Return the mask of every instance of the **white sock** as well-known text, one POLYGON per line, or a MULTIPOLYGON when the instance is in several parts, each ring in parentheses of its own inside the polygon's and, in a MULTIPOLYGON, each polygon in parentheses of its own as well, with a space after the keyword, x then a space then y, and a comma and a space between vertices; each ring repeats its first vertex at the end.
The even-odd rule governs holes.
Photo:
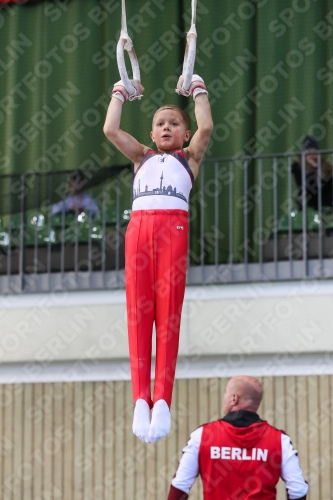
POLYGON ((149 438, 150 442, 155 442, 167 435, 170 431, 171 427, 171 416, 169 408, 165 400, 161 399, 156 402, 153 408, 151 422, 149 430, 149 438))
POLYGON ((148 443, 149 441, 148 435, 150 426, 150 409, 148 403, 142 399, 137 399, 134 411, 133 424, 132 428, 133 432, 138 438, 144 442, 148 443))

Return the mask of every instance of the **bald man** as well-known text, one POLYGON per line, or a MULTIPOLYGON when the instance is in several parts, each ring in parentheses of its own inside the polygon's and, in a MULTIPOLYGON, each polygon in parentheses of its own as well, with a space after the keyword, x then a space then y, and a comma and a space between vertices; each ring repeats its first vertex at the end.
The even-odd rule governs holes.
POLYGON ((285 481, 288 499, 293 500, 306 500, 308 486, 303 477, 296 451, 293 447, 289 436, 260 419, 257 413, 263 394, 261 383, 253 377, 244 376, 230 378, 223 399, 223 412, 225 416, 220 420, 203 425, 193 432, 187 445, 183 450, 183 455, 169 491, 168 500, 186 500, 196 477, 200 474, 203 484, 204 500, 276 500, 276 485, 280 477, 285 481))

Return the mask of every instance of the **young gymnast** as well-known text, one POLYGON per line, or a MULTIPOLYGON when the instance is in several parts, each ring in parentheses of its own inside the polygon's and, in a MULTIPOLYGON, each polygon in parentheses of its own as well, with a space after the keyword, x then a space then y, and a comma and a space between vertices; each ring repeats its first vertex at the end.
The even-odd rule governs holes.
POLYGON ((144 89, 138 80, 131 81, 136 90, 135 95, 129 96, 122 82, 115 84, 103 131, 110 141, 128 158, 134 163, 133 202, 131 217, 126 233, 125 250, 125 267, 127 314, 132 385, 135 406, 133 424, 133 433, 144 442, 154 442, 168 434, 171 427, 170 409, 178 350, 181 313, 185 288, 188 235, 188 210, 189 194, 193 183, 198 174, 200 163, 208 145, 213 126, 210 107, 204 82, 198 75, 193 75, 189 93, 182 89, 183 76, 178 81, 177 92, 187 96, 192 95, 195 102, 195 114, 198 128, 188 147, 182 149, 183 143, 190 140, 189 119, 181 109, 173 105, 165 105, 158 109, 153 117, 151 139, 156 145, 157 151, 139 143, 135 138, 119 128, 123 103, 142 94, 144 89), (150 386, 152 331, 154 321, 156 330, 156 358, 154 396, 151 400, 150 386), (150 409, 153 416, 150 421, 150 409))

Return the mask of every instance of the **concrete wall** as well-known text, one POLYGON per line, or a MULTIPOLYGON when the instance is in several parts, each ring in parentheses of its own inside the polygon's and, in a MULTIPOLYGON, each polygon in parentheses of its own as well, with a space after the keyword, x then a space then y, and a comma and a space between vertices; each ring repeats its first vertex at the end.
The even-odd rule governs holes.
MULTIPOLYGON (((194 376, 228 376, 238 372, 251 372, 259 375, 282 374, 333 373, 333 305, 333 282, 304 281, 291 283, 187 287, 182 317, 178 372, 178 377, 187 378, 194 376)), ((68 372, 61 380, 129 379, 125 299, 124 291, 105 292, 76 292, 60 294, 16 296, 0 297, 1 328, 0 333, 0 382, 6 370, 20 382, 20 376, 15 368, 17 364, 24 368, 22 376, 34 381, 37 376, 54 371, 54 380, 60 380, 55 371, 68 372)))

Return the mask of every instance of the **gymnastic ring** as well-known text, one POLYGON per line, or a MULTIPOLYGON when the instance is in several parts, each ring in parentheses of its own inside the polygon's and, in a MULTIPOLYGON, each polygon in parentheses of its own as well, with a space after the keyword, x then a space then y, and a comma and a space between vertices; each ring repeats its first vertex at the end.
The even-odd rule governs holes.
POLYGON ((182 87, 187 93, 190 87, 193 74, 194 67, 196 54, 196 43, 197 35, 195 27, 193 25, 187 35, 187 41, 184 58, 182 75, 184 75, 184 79, 182 87))
MULTIPOLYGON (((124 53, 125 49, 127 51, 130 59, 132 70, 133 75, 133 79, 140 81, 140 71, 137 57, 134 49, 133 44, 129 36, 125 31, 121 31, 120 37, 117 46, 117 61, 120 77, 130 97, 134 96, 136 92, 136 88, 132 84, 128 76, 125 62, 124 53)), ((136 98, 140 100, 141 96, 138 96, 136 98)))

